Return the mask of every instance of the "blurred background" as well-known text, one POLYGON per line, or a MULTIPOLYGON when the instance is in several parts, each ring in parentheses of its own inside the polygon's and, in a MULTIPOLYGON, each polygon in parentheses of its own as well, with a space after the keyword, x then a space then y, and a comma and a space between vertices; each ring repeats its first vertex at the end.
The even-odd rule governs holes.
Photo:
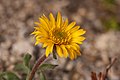
POLYGON ((46 71, 47 80, 90 80, 91 72, 93 71, 97 73, 101 72, 99 71, 104 71, 106 67, 110 62, 111 58, 113 58, 117 57, 118 59, 114 65, 112 67, 109 72, 108 77, 111 80, 120 80, 120 58, 119 60, 120 54, 120 0, 0 0, 0 71, 11 71, 16 72, 16 74, 22 79, 20 80, 24 80, 23 78, 24 74, 17 68, 16 70, 16 66, 21 65, 24 54, 29 53, 33 55, 33 57, 31 63, 32 64, 37 58, 43 54, 45 49, 41 49, 41 45, 35 46, 34 45, 35 41, 31 35, 30 34, 34 29, 34 23, 36 20, 37 22, 39 17, 44 13, 47 17, 50 12, 52 12, 55 16, 59 10, 64 18, 68 18, 70 22, 72 21, 76 21, 78 26, 79 25, 88 32, 85 34, 86 39, 81 47, 81 50, 82 56, 78 57, 76 60, 72 61, 69 59, 60 58, 57 60, 50 58, 49 57, 48 62, 59 64, 59 66, 55 69, 51 71, 46 71))

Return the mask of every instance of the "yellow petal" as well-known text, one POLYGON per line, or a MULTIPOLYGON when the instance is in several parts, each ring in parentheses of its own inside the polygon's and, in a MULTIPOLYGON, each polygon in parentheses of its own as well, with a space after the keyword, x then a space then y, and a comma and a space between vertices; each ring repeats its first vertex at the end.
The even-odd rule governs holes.
POLYGON ((50 44, 51 43, 44 42, 42 46, 44 48, 50 44))
POLYGON ((70 33, 72 33, 76 31, 80 28, 80 26, 77 26, 73 27, 70 31, 70 33))
POLYGON ((41 35, 45 37, 48 37, 48 32, 46 31, 41 27, 40 26, 39 30, 34 31, 32 34, 39 35, 40 36, 41 35))
POLYGON ((46 30, 47 31, 49 31, 48 25, 44 19, 43 18, 39 18, 40 22, 41 23, 37 25, 39 26, 46 30))
POLYGON ((36 40, 42 43, 46 42, 48 39, 44 37, 43 38, 37 39, 36 40))
POLYGON ((47 28, 43 25, 40 23, 37 25, 39 28, 40 31, 41 29, 40 28, 44 29, 44 31, 48 31, 48 28, 47 28))
POLYGON ((72 39, 75 40, 81 41, 85 40, 85 37, 81 36, 80 37, 76 37, 72 39))
POLYGON ((33 28, 36 30, 40 30, 40 29, 39 25, 37 28, 37 26, 33 28))
POLYGON ((39 25, 41 23, 37 22, 34 22, 34 24, 39 25))
POLYGON ((71 36, 76 37, 82 35, 86 33, 86 31, 82 29, 81 29, 79 30, 78 30, 71 34, 71 36))
POLYGON ((77 23, 75 22, 71 22, 73 23, 70 23, 67 27, 65 31, 67 31, 71 29, 73 27, 75 27, 73 26, 77 23))
POLYGON ((85 37, 81 37, 83 36, 79 37, 76 37, 72 39, 72 42, 79 43, 77 44, 82 44, 82 41, 85 40, 85 37))
POLYGON ((80 48, 80 46, 78 44, 74 43, 71 44, 71 45, 76 47, 77 48, 74 50, 79 50, 80 48))
POLYGON ((60 46, 56 45, 56 51, 60 57, 63 57, 63 52, 60 46))
POLYGON ((50 51, 52 54, 53 50, 54 44, 51 44, 50 47, 50 51))
POLYGON ((71 48, 75 49, 73 50, 78 50, 76 46, 72 45, 71 44, 71 48))
POLYGON ((41 38, 41 36, 36 36, 36 40, 40 40, 41 38))
POLYGON ((85 37, 84 37, 80 36, 82 37, 77 37, 72 39, 72 43, 73 42, 81 44, 83 43, 81 42, 85 40, 85 37))
POLYGON ((71 46, 70 44, 70 48, 69 51, 70 49, 72 53, 70 53, 71 59, 75 59, 77 56, 78 55, 80 54, 79 47, 79 45, 75 43, 74 42, 71 46))
POLYGON ((74 53, 72 52, 74 52, 72 48, 70 46, 66 46, 67 49, 69 54, 70 59, 73 60, 74 58, 74 53))
POLYGON ((37 45, 41 42, 37 41, 36 40, 35 45, 37 45))
POLYGON ((67 17, 62 27, 65 28, 68 26, 68 20, 67 17))
POLYGON ((69 55, 71 60, 73 60, 75 58, 73 50, 71 50, 73 49, 69 50, 69 55))
POLYGON ((49 20, 43 13, 42 19, 43 18, 48 25, 49 26, 50 25, 49 20))
POLYGON ((58 12, 57 17, 57 27, 59 28, 61 24, 62 20, 62 18, 60 12, 58 12))
POLYGON ((50 44, 52 45, 48 45, 48 47, 46 49, 46 56, 47 58, 49 54, 52 53, 54 44, 50 44))
POLYGON ((49 45, 53 44, 53 41, 48 39, 45 39, 45 40, 42 46, 44 48, 49 45))
POLYGON ((65 45, 62 45, 60 46, 63 52, 64 57, 67 58, 68 57, 68 53, 66 47, 65 49, 65 45))
POLYGON ((75 50, 73 50, 74 58, 75 60, 77 57, 77 52, 76 54, 75 50))
POLYGON ((35 32, 30 33, 35 35, 36 34, 40 34, 42 32, 38 31, 33 31, 35 32))
POLYGON ((78 50, 76 50, 77 55, 80 56, 81 54, 82 53, 78 50))
POLYGON ((51 12, 49 16, 51 23, 52 27, 55 27, 55 19, 52 13, 51 12))

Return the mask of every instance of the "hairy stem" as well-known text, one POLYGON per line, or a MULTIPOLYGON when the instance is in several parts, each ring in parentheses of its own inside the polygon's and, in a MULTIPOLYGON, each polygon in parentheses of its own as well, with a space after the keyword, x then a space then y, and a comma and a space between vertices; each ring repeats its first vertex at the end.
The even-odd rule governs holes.
POLYGON ((41 58, 40 56, 39 58, 34 65, 31 72, 30 73, 28 77, 28 80, 32 80, 34 76, 36 71, 37 71, 38 68, 41 64, 46 58, 46 56, 44 54, 41 58))

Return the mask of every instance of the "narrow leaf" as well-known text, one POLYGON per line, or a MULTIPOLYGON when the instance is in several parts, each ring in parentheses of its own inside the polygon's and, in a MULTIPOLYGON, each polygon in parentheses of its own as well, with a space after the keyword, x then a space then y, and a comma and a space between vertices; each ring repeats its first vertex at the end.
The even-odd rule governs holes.
POLYGON ((28 73, 28 69, 24 64, 20 63, 18 63, 17 65, 16 63, 14 70, 20 73, 28 74, 26 73, 28 73))
POLYGON ((43 64, 40 66, 40 70, 44 71, 42 70, 49 70, 53 69, 57 66, 59 65, 47 64, 43 64))
POLYGON ((25 66, 28 68, 30 68, 30 67, 29 63, 32 56, 31 55, 27 53, 24 57, 24 61, 23 61, 25 66))
POLYGON ((3 78, 6 80, 21 80, 19 78, 15 73, 11 72, 4 72, 3 78))

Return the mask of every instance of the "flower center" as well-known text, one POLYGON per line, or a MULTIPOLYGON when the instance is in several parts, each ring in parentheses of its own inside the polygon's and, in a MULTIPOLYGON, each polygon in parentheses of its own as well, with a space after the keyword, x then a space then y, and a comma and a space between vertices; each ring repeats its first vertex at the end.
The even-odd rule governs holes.
POLYGON ((56 44, 68 44, 69 41, 68 40, 69 37, 67 33, 59 29, 55 30, 53 30, 50 36, 50 39, 56 44))
POLYGON ((59 39, 63 39, 65 36, 65 32, 55 32, 55 35, 54 36, 59 39))

